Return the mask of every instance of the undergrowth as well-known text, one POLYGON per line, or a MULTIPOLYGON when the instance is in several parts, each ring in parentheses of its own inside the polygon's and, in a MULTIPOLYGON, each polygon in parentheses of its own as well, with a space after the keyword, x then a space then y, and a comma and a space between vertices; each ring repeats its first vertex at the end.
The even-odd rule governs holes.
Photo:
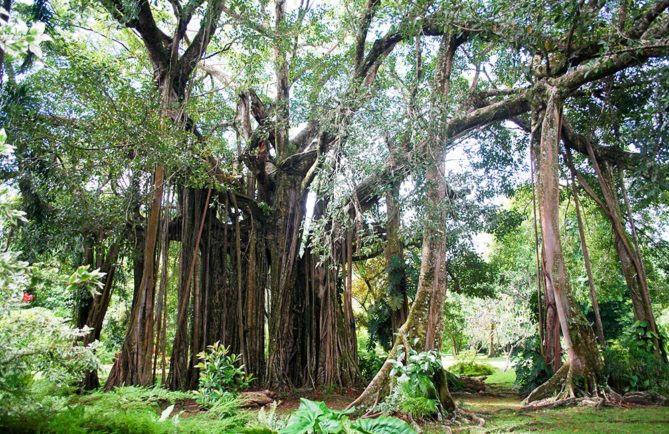
POLYGON ((249 413, 240 410, 236 401, 224 403, 225 411, 212 411, 186 415, 178 407, 178 402, 193 399, 193 394, 186 392, 174 392, 159 388, 120 387, 110 392, 97 392, 80 396, 74 396, 62 402, 59 408, 52 408, 46 413, 38 408, 28 409, 20 413, 0 419, 0 431, 19 433, 37 432, 48 433, 151 433, 231 433, 241 431, 250 419, 249 413))

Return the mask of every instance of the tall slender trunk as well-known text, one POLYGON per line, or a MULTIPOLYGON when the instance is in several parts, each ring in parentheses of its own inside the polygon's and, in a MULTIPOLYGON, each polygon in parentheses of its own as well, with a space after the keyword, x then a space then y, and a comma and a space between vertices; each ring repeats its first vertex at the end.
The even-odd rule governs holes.
MULTIPOLYGON (((109 248, 104 258, 100 258, 101 264, 99 268, 102 273, 105 273, 103 286, 93 298, 87 309, 85 316, 85 320, 83 325, 91 329, 90 333, 84 337, 83 344, 87 345, 100 339, 102 327, 111 298, 118 256, 120 251, 120 244, 114 241, 109 248)), ((95 369, 86 373, 82 386, 85 390, 97 389, 100 385, 97 370, 95 369)))
POLYGON ((246 254, 246 297, 244 307, 245 311, 243 338, 245 342, 246 360, 245 364, 248 372, 253 373, 257 384, 263 384, 266 367, 265 358, 265 293, 268 270, 264 228, 256 222, 249 211, 250 225, 246 254))
POLYGON ((154 341, 153 337, 154 329, 153 319, 155 287, 155 268, 156 260, 155 256, 165 175, 165 168, 160 165, 155 168, 154 174, 152 202, 146 226, 142 276, 138 289, 135 294, 127 332, 121 351, 113 366, 104 389, 108 390, 121 385, 152 385, 154 381, 152 374, 152 362, 154 341))
MULTIPOLYGON (((188 390, 192 385, 192 353, 190 358, 189 356, 188 312, 192 296, 192 289, 196 280, 195 271, 199 249, 201 233, 200 228, 204 223, 204 213, 208 205, 205 201, 204 191, 199 189, 183 188, 181 198, 181 248, 177 310, 177 314, 168 381, 169 387, 174 390, 188 390)), ((192 329, 191 336, 200 330, 192 329)))
POLYGON ((557 89, 550 87, 541 131, 540 150, 538 154, 538 180, 541 224, 544 253, 544 270, 546 277, 546 282, 551 284, 556 303, 558 317, 567 349, 567 362, 556 372, 551 380, 534 390, 527 399, 531 401, 544 398, 553 394, 574 396, 576 392, 576 378, 583 378, 583 389, 588 392, 596 390, 602 368, 602 362, 598 352, 594 333, 591 327, 572 298, 567 270, 563 255, 559 230, 559 177, 558 162, 559 134, 561 119, 561 103, 557 89), (560 392, 553 383, 564 380, 564 392, 560 392))
POLYGON ((393 183, 389 191, 386 195, 386 205, 387 213, 386 232, 387 240, 385 250, 386 271, 388 282, 388 293, 393 302, 391 305, 391 324, 393 335, 397 332, 408 316, 408 299, 406 291, 407 282, 406 273, 402 243, 399 236, 400 224, 400 208, 397 202, 399 195, 399 183, 393 183))
MULTIPOLYGON (((379 398, 387 386, 392 365, 391 360, 397 357, 400 345, 410 345, 417 351, 425 351, 441 348, 443 314, 446 291, 446 235, 443 228, 445 217, 443 210, 447 187, 443 172, 444 149, 440 140, 435 143, 427 152, 429 160, 426 178, 427 191, 425 205, 428 214, 423 232, 423 242, 421 254, 421 266, 418 286, 415 299, 410 308, 406 322, 398 330, 399 339, 395 341, 386 361, 365 390, 350 406, 369 404, 379 398)), ((440 384, 440 401, 446 411, 453 411, 456 407, 446 384, 440 384)))
MULTIPOLYGON (((542 242, 541 251, 541 265, 537 264, 537 270, 541 272, 538 284, 540 288, 543 280, 543 293, 545 302, 544 331, 542 343, 542 350, 545 361, 552 369, 555 373, 562 365, 562 354, 560 328, 555 296, 552 282, 546 273, 546 265, 545 250, 542 242)), ((538 156, 542 153, 540 148, 541 138, 541 126, 545 115, 545 111, 538 108, 534 108, 532 114, 531 141, 530 145, 531 151, 531 163, 533 167, 532 173, 533 177, 533 202, 535 199, 539 184, 536 178, 539 166, 538 156)), ((535 232, 535 246, 538 242, 538 237, 535 232)), ((541 217, 539 218, 539 229, 542 225, 541 217)), ((537 231, 536 217, 535 219, 535 231, 537 231)))
POLYGON ((572 195, 574 199, 575 210, 576 214, 580 240, 584 263, 588 280, 589 290, 592 307, 594 312, 597 335, 600 345, 605 346, 606 343, 603 328, 600 312, 598 300, 593 278, 590 259, 585 235, 585 231, 583 221, 581 214, 580 200, 578 194, 575 178, 575 170, 570 151, 567 147, 566 149, 565 156, 570 171, 572 195))
MULTIPOLYGON (((425 224, 423 231, 420 274, 415 298, 409 310, 406 322, 401 326, 397 333, 400 338, 396 340, 380 370, 364 391, 349 406, 367 404, 379 398, 388 384, 392 362, 398 355, 400 345, 411 346, 418 351, 427 351, 441 348, 443 326, 444 306, 446 294, 446 253, 447 249, 445 228, 446 216, 447 186, 444 172, 445 147, 443 138, 447 132, 445 128, 446 113, 441 107, 449 93, 450 78, 455 53, 460 43, 453 35, 445 35, 441 40, 437 73, 435 79, 434 136, 420 147, 425 160, 426 169, 425 224)), ((454 411, 456 406, 448 388, 447 381, 440 381, 438 386, 439 396, 442 408, 448 412, 454 411)))
POLYGON ((604 199, 604 204, 595 195, 591 188, 585 189, 600 205, 611 224, 615 239, 615 245, 627 285, 629 289, 633 307, 634 320, 646 322, 648 329, 656 334, 657 338, 653 338, 655 352, 662 360, 667 361, 667 355, 660 337, 652 307, 643 261, 638 250, 633 245, 629 238, 623 222, 621 206, 617 195, 611 167, 605 163, 600 165, 590 142, 585 141, 591 164, 595 170, 604 199))

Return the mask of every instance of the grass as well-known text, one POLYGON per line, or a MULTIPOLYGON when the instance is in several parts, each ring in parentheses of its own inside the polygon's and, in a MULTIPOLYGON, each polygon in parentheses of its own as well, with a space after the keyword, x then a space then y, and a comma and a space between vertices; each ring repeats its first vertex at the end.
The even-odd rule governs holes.
POLYGON ((39 432, 44 433, 145 433, 149 434, 176 433, 237 433, 253 417, 247 412, 237 409, 231 414, 222 417, 214 412, 198 412, 192 393, 172 392, 159 388, 149 389, 133 387, 123 387, 107 393, 99 392, 71 397, 56 408, 42 409, 37 406, 0 418, 0 432, 25 433, 39 432), (175 407, 169 417, 161 421, 160 416, 163 410, 174 403, 175 407), (197 411, 188 411, 187 406, 195 407, 197 411))
MULTIPOLYGON (((663 407, 650 407, 626 409, 614 408, 596 409, 590 408, 573 407, 569 408, 530 412, 521 412, 514 410, 499 410, 493 414, 483 415, 487 422, 485 427, 468 429, 470 433, 529 432, 558 433, 665 433, 669 432, 669 408, 663 407)), ((473 410, 477 405, 469 405, 473 410)))
MULTIPOLYGON (((254 413, 236 409, 221 418, 212 412, 198 412, 191 393, 173 392, 158 388, 150 389, 131 387, 125 387, 106 393, 101 392, 63 397, 52 396, 53 405, 37 406, 10 417, 0 418, 0 432, 23 433, 145 433, 149 434, 176 433, 241 433, 244 426, 253 425, 256 418, 254 413), (163 421, 159 421, 161 412, 171 404, 176 404, 171 416, 163 421)), ((474 412, 486 420, 485 427, 452 427, 454 432, 479 434, 512 432, 521 433, 669 433, 669 407, 608 408, 602 409, 576 407, 550 410, 527 412, 522 412, 520 398, 510 389, 516 376, 512 369, 504 371, 504 363, 498 360, 484 360, 497 368, 486 380, 494 392, 502 395, 454 395, 459 407, 474 412)), ((329 401, 327 405, 334 404, 344 405, 352 400, 350 396, 314 393, 313 399, 329 401)), ((423 427, 426 434, 441 434, 449 431, 440 423, 428 423, 423 427)), ((288 404, 284 410, 283 416, 294 409, 288 404)))
POLYGON ((502 369, 496 368, 493 374, 487 377, 485 381, 488 384, 493 384, 508 387, 510 390, 515 381, 516 377, 515 371, 511 368, 505 371, 502 369))
MULTIPOLYGON (((486 420, 485 427, 452 427, 453 432, 470 433, 503 433, 507 432, 522 433, 634 433, 669 433, 669 407, 606 408, 600 409, 584 407, 576 407, 528 412, 521 411, 521 398, 513 393, 512 387, 515 380, 515 373, 512 367, 504 372, 505 360, 480 357, 476 361, 487 362, 496 368, 494 373, 487 378, 486 382, 494 392, 504 394, 500 396, 456 395, 455 398, 461 408, 474 412, 486 420)), ((424 427, 425 434, 439 434, 449 432, 446 428, 434 423, 424 427)))

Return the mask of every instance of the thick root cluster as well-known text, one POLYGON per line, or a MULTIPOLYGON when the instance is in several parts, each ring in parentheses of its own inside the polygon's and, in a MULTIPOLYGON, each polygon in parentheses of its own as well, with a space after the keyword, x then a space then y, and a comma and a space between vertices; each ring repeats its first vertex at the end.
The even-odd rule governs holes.
POLYGON ((600 386, 596 375, 587 371, 578 373, 568 362, 562 366, 551 378, 531 392, 523 402, 524 409, 552 408, 577 404, 599 406, 606 402, 618 401, 621 397, 606 386, 600 386))
POLYGON ((562 407, 575 405, 596 407, 609 406, 656 405, 669 405, 669 399, 657 394, 646 392, 631 392, 624 395, 620 395, 605 384, 600 384, 595 375, 575 371, 569 364, 565 364, 547 381, 532 391, 523 402, 523 410, 533 410, 562 407))

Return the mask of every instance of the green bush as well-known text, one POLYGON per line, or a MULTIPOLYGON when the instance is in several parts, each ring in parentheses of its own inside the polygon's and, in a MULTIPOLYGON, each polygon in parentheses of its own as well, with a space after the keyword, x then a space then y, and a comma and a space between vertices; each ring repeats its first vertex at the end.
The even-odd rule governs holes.
POLYGON ((368 382, 371 381, 376 374, 381 368, 385 361, 386 357, 378 354, 377 352, 373 350, 369 351, 363 349, 358 351, 358 359, 359 369, 363 379, 368 382))
POLYGON ((553 373, 552 368, 546 363, 541 351, 541 342, 537 336, 530 336, 522 341, 520 345, 515 348, 512 354, 516 376, 516 380, 514 386, 522 395, 526 395, 550 378, 553 373))
POLYGON ((68 326, 64 320, 55 316, 51 311, 41 308, 29 308, 25 309, 10 309, 4 315, 0 315, 0 415, 19 412, 39 399, 38 389, 48 385, 48 390, 41 391, 50 395, 63 393, 71 389, 83 376, 86 371, 97 366, 97 362, 91 347, 78 344, 80 338, 89 331, 75 329, 68 326))
POLYGON ((412 416, 412 418, 420 420, 433 416, 438 413, 438 404, 435 399, 431 399, 421 396, 405 396, 403 400, 399 404, 399 408, 401 412, 412 416))
POLYGON ((450 366, 448 370, 456 374, 471 377, 488 376, 494 374, 494 368, 488 364, 473 362, 460 362, 450 366))
POLYGON ((378 408, 385 413, 393 413, 398 412, 408 414, 417 419, 423 419, 443 413, 439 399, 439 392, 435 383, 435 379, 445 372, 442 365, 442 354, 436 351, 420 352, 410 351, 405 365, 404 363, 405 353, 400 349, 400 355, 396 360, 392 360, 393 366, 391 375, 395 381, 390 393, 378 408))
POLYGON ((247 375, 238 355, 234 354, 229 354, 229 348, 222 345, 218 342, 208 346, 206 351, 199 353, 198 357, 200 361, 196 366, 200 371, 199 378, 199 388, 200 400, 203 405, 213 406, 220 400, 228 401, 230 397, 235 395, 247 388, 253 379, 252 375, 247 375))
POLYGON ((67 402, 61 402, 59 407, 47 410, 37 407, 29 407, 23 414, 0 418, 0 432, 31 433, 35 432, 54 433, 133 433, 169 434, 176 433, 234 433, 241 432, 249 418, 248 414, 237 409, 230 417, 221 418, 219 414, 209 412, 199 413, 186 418, 181 416, 181 412, 174 407, 179 400, 192 399, 194 395, 190 392, 174 392, 159 388, 121 387, 109 392, 99 392, 78 396, 71 396, 67 402))
MULTIPOLYGON (((330 409, 322 402, 315 402, 303 398, 298 409, 290 416, 285 427, 278 432, 278 434, 350 434, 415 434, 414 430, 405 422, 399 419, 391 417, 381 417, 374 419, 362 419, 351 421, 349 417, 353 410, 338 411, 330 409)), ((258 433, 277 433, 269 428, 264 431, 252 431, 258 433)))
POLYGON ((638 321, 625 329, 620 340, 611 340, 604 352, 604 358, 605 364, 604 373, 610 386, 615 390, 620 392, 637 391, 650 391, 666 395, 669 394, 669 365, 665 363, 653 352, 652 333, 647 330, 647 325, 643 322, 638 321))

